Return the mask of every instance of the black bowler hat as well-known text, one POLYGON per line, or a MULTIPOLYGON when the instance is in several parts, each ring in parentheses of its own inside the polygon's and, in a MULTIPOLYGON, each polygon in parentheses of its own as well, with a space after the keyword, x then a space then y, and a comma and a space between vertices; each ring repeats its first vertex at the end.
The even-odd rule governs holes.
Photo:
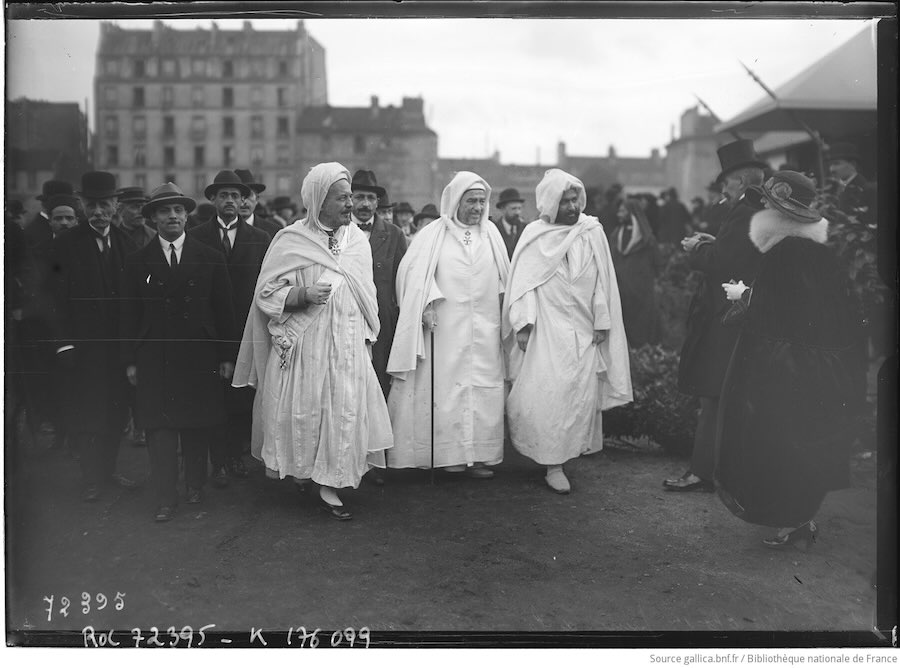
POLYGON ((429 203, 424 206, 421 212, 415 215, 413 221, 417 226, 421 219, 426 218, 436 219, 440 218, 440 214, 437 208, 434 204, 429 203))
POLYGON ((351 189, 353 192, 360 191, 367 191, 375 193, 379 198, 383 198, 386 194, 385 189, 377 185, 377 181, 374 173, 370 170, 358 170, 353 176, 351 183, 351 189))
POLYGON ((157 207, 163 204, 175 203, 183 205, 189 214, 196 206, 195 200, 184 195, 177 185, 171 182, 168 182, 156 188, 151 194, 149 200, 142 208, 142 215, 146 218, 150 218, 157 207))
POLYGON ((396 203, 392 203, 388 194, 386 190, 384 196, 380 196, 378 202, 376 206, 377 209, 381 209, 394 208, 396 205, 396 203))
POLYGON ((826 152, 826 161, 843 160, 852 160, 859 161, 860 157, 858 149, 854 144, 847 142, 838 142, 829 146, 826 152))
POLYGON ((148 201, 148 199, 142 187, 138 186, 127 186, 119 189, 116 194, 119 202, 139 202, 144 203, 148 201))
POLYGON ((81 186, 81 190, 76 193, 82 197, 88 199, 104 199, 116 197, 117 193, 116 183, 114 175, 108 172, 102 171, 93 171, 82 174, 81 186))
POLYGON ((754 150, 752 141, 747 139, 741 139, 722 146, 717 149, 718 156, 721 168, 721 171, 716 180, 718 183, 729 173, 737 169, 745 167, 756 167, 760 169, 766 169, 769 165, 760 159, 756 154, 754 150))
POLYGON ((524 203, 525 200, 520 195, 517 189, 513 188, 507 188, 501 192, 497 204, 498 209, 508 203, 515 202, 524 203))
POLYGON ((36 197, 37 201, 42 201, 51 196, 58 194, 73 195, 74 193, 73 186, 69 182, 58 180, 48 180, 42 184, 42 194, 36 197))
POLYGON ((217 191, 224 187, 233 187, 238 189, 242 196, 246 196, 250 194, 250 189, 233 170, 222 170, 215 177, 213 183, 206 187, 204 194, 209 200, 213 200, 216 196, 217 191))
POLYGON ((403 202, 399 203, 394 209, 395 213, 410 213, 415 214, 414 210, 411 206, 409 202, 403 202))
POLYGON ((290 208, 295 214, 297 211, 297 205, 286 196, 277 196, 270 204, 271 209, 276 212, 285 208, 290 208))
POLYGON ((44 206, 48 212, 52 212, 56 208, 60 206, 67 206, 76 211, 78 210, 78 199, 73 195, 61 194, 57 194, 48 197, 43 201, 44 206))
POLYGON ((254 177, 251 171, 246 169, 236 169, 235 172, 244 184, 258 194, 264 192, 267 187, 263 184, 254 182, 254 177))

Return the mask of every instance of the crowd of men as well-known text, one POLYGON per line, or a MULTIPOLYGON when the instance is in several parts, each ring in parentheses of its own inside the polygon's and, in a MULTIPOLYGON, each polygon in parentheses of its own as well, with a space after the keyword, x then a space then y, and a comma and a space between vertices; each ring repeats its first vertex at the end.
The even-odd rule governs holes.
POLYGON ((647 222, 649 202, 608 191, 598 221, 583 182, 562 170, 550 169, 536 188, 537 220, 525 225, 520 192, 508 187, 493 201, 491 184, 472 172, 458 172, 443 191, 439 207, 429 203, 417 214, 407 202, 394 203, 371 170, 349 171, 338 163, 317 164, 301 182, 302 207, 280 196, 264 207, 259 198, 266 188, 249 170, 221 171, 206 188, 200 204, 169 182, 148 193, 135 186, 119 188, 109 172, 86 172, 77 190, 63 181, 47 181, 39 197, 42 212, 22 227, 20 208, 6 203, 6 318, 15 325, 8 342, 16 378, 12 412, 24 407, 31 434, 50 428, 57 448, 66 443, 81 462, 84 501, 97 501, 110 485, 137 487, 115 469, 123 431, 148 447, 157 522, 174 518, 179 502, 201 504, 207 481, 220 488, 248 475, 246 452, 263 463, 267 477, 317 488, 320 507, 338 521, 352 518, 337 492, 358 486, 364 477, 382 485, 384 468, 427 468, 479 479, 491 478, 506 441, 546 469, 545 482, 557 494, 571 491, 563 464, 602 447, 602 411, 633 400, 627 347, 634 337, 623 319, 620 258, 655 238, 680 243, 709 283, 705 301, 692 310, 680 381, 681 389, 702 398, 692 470, 665 485, 679 491, 710 488, 718 393, 736 334, 722 328, 719 315, 726 306, 718 285, 737 275, 751 277, 759 254, 751 246, 745 229, 756 205, 746 199, 750 186, 762 184, 765 165, 754 156, 751 142, 738 141, 721 148, 717 223, 691 236, 691 215, 669 189, 653 230, 647 222), (183 463, 185 491, 179 494, 179 452, 183 463))

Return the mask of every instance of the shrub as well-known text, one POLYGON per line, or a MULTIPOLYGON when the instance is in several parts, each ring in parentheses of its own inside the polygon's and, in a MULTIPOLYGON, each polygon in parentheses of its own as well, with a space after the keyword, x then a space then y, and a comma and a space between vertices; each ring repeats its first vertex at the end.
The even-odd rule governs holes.
POLYGON ((670 350, 681 350, 686 334, 687 315, 691 299, 702 277, 700 273, 692 271, 688 264, 687 255, 681 248, 673 244, 660 244, 658 250, 662 269, 657 277, 655 288, 658 307, 660 311, 660 322, 662 333, 661 345, 670 350))

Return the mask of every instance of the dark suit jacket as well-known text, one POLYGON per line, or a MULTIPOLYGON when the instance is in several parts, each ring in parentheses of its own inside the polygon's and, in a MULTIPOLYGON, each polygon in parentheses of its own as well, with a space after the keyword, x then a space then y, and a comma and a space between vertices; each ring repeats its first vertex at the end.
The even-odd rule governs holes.
POLYGON ((508 252, 509 259, 511 259, 516 245, 520 236, 521 236, 522 226, 513 226, 513 235, 508 235, 500 219, 497 221, 492 221, 499 231, 508 252))
POLYGON ((120 322, 120 309, 125 257, 138 249, 135 243, 118 228, 111 226, 109 231, 110 247, 109 262, 104 262, 92 229, 83 223, 59 234, 52 244, 55 271, 55 314, 53 328, 57 340, 53 348, 74 345, 74 352, 64 354, 72 358, 75 368, 63 373, 65 400, 63 410, 69 432, 103 432, 121 425, 124 420, 127 379, 118 354, 120 322))
POLYGON ((218 372, 220 362, 234 361, 236 354, 236 331, 230 281, 223 254, 189 235, 185 239, 180 265, 173 271, 169 266, 159 241, 155 241, 127 258, 122 311, 122 357, 125 365, 137 364, 136 402, 139 421, 145 429, 211 427, 224 422, 223 384, 218 372))
POLYGON ((272 239, 283 227, 270 218, 258 214, 254 214, 253 228, 254 227, 267 232, 272 239))
MULTIPOLYGON (((234 244, 231 252, 226 260, 232 291, 232 299, 237 328, 236 333, 238 342, 241 338, 254 297, 256 283, 265 254, 271 241, 270 235, 264 231, 241 221, 237 224, 234 244)), ((217 220, 213 220, 191 229, 188 234, 217 250, 224 252, 217 220)))
POLYGON ((399 313, 399 306, 397 302, 395 289, 397 272, 401 260, 407 249, 407 241, 401 230, 395 225, 379 220, 374 223, 369 240, 371 248, 373 264, 373 277, 377 292, 380 326, 380 331, 377 341, 373 347, 373 365, 384 393, 386 397, 390 386, 390 376, 386 371, 399 313))

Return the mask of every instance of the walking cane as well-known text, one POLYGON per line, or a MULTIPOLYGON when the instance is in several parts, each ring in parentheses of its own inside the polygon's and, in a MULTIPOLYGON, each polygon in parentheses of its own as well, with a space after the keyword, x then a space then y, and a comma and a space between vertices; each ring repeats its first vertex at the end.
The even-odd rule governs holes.
POLYGON ((435 430, 434 411, 435 411, 434 388, 434 329, 430 329, 430 340, 431 344, 430 355, 430 369, 431 405, 431 452, 430 481, 431 485, 434 485, 434 452, 435 430))

